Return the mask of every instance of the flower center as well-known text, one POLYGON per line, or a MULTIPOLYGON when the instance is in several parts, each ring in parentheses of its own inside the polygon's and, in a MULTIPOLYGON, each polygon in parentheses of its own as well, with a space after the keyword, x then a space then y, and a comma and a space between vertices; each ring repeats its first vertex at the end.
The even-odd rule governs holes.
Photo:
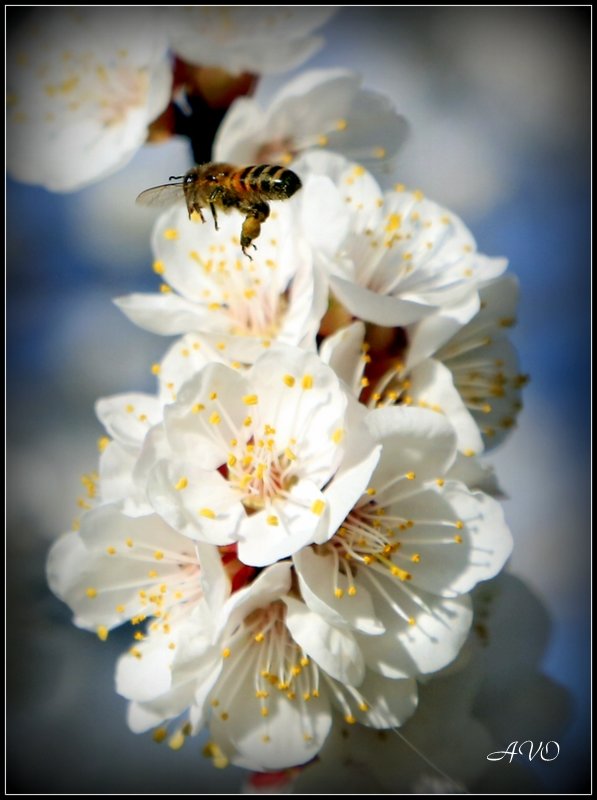
POLYGON ((299 478, 292 474, 293 461, 297 458, 291 448, 296 445, 296 439, 291 439, 288 446, 281 453, 275 439, 275 428, 265 424, 263 438, 252 437, 245 443, 240 443, 234 439, 227 463, 227 476, 229 481, 239 489, 243 496, 242 503, 249 513, 261 510, 274 499, 286 499, 290 491, 299 478))

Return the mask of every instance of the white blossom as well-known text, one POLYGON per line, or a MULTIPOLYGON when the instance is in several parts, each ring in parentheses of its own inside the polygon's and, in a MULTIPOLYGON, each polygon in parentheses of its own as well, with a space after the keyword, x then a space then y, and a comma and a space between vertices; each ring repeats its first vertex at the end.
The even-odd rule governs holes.
POLYGON ((162 112, 169 102, 172 79, 167 40, 157 22, 155 10, 71 7, 35 10, 15 31, 9 42, 7 69, 7 163, 10 174, 20 181, 41 185, 52 191, 74 191, 122 168, 145 142, 149 124, 162 112))
POLYGON ((147 498, 153 509, 176 529, 194 539, 218 545, 238 543, 239 558, 245 563, 260 567, 285 557, 307 544, 328 539, 333 527, 364 489, 379 452, 363 422, 364 411, 341 386, 336 374, 314 354, 294 348, 277 347, 263 354, 246 372, 216 363, 209 364, 181 387, 175 401, 164 408, 162 423, 149 430, 135 469, 145 482, 147 498))
POLYGON ((362 87, 360 78, 350 71, 341 69, 309 70, 294 78, 275 95, 265 110, 251 97, 238 97, 228 111, 218 130, 214 143, 214 156, 216 160, 230 161, 241 164, 264 163, 288 164, 298 155, 313 148, 330 149, 362 163, 390 163, 407 136, 408 127, 405 118, 395 112, 387 98, 382 95, 362 87))
POLYGON ((220 68, 234 74, 248 71, 260 74, 270 74, 286 71, 298 66, 312 56, 323 45, 323 38, 311 34, 318 28, 326 23, 336 10, 332 7, 264 7, 190 6, 169 8, 165 13, 163 23, 168 33, 172 48, 179 57, 190 63, 220 68))
POLYGON ((117 304, 135 323, 155 333, 168 334, 199 332, 211 339, 214 345, 225 354, 245 362, 251 362, 275 341, 314 349, 316 335, 326 302, 325 289, 312 264, 311 251, 298 229, 293 199, 276 205, 263 227, 250 261, 242 252, 239 241, 242 216, 236 211, 218 218, 219 230, 215 230, 212 220, 189 219, 184 205, 176 206, 158 218, 153 236, 154 269, 165 281, 160 294, 137 294, 117 299, 117 304))
POLYGON ((410 325, 432 315, 445 326, 461 327, 479 310, 478 285, 502 273, 506 266, 505 259, 490 258, 477 252, 475 240, 462 221, 455 215, 424 197, 422 193, 407 191, 402 184, 383 194, 372 176, 361 166, 335 155, 321 152, 303 155, 295 168, 303 178, 301 219, 304 231, 316 254, 317 262, 328 275, 332 292, 349 313, 361 319, 390 327, 410 325))

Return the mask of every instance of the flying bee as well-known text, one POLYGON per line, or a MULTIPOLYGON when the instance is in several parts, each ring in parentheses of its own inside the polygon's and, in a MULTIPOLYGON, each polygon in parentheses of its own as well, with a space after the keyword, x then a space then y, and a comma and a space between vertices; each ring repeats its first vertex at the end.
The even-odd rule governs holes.
POLYGON ((183 176, 171 176, 168 180, 176 182, 149 188, 136 197, 139 204, 149 206, 168 206, 184 196, 190 218, 193 212, 197 212, 204 223, 203 208, 209 207, 217 230, 218 226, 216 209, 226 212, 235 208, 245 215, 241 230, 240 242, 243 253, 251 258, 247 249, 259 235, 262 223, 268 218, 270 212, 269 201, 288 199, 301 188, 301 181, 295 173, 281 166, 273 165, 262 165, 239 167, 225 163, 206 163, 192 168, 183 176))

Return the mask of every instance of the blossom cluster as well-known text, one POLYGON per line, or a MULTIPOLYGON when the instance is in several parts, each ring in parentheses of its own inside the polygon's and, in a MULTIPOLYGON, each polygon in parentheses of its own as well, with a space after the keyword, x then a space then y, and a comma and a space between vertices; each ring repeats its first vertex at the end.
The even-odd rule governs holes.
MULTIPOLYGON (((85 477, 85 510, 74 529, 55 542, 48 559, 48 579, 53 592, 73 609, 75 623, 105 640, 113 628, 130 622, 135 640, 116 666, 116 690, 128 700, 128 726, 177 748, 207 726, 211 735, 206 751, 217 766, 232 763, 262 772, 304 765, 321 752, 339 712, 346 725, 396 729, 416 714, 420 684, 456 660, 469 637, 473 616, 471 591, 501 571, 513 548, 493 473, 480 457, 514 427, 524 381, 506 331, 515 321, 517 284, 504 259, 480 254, 472 234, 456 214, 398 183, 384 191, 363 163, 368 156, 386 159, 398 149, 405 130, 403 119, 348 71, 304 72, 280 92, 266 111, 245 97, 235 101, 213 144, 217 158, 250 163, 268 158, 292 167, 302 186, 291 198, 274 203, 249 256, 240 246, 241 213, 221 214, 217 226, 176 204, 156 220, 152 244, 158 291, 118 298, 116 303, 135 325, 175 338, 161 361, 150 367, 158 384, 154 393, 130 392, 98 400, 96 411, 104 428, 97 471, 85 477)), ((188 29, 179 39, 183 56, 194 41, 188 29)), ((236 69, 250 68, 240 49, 236 69)))

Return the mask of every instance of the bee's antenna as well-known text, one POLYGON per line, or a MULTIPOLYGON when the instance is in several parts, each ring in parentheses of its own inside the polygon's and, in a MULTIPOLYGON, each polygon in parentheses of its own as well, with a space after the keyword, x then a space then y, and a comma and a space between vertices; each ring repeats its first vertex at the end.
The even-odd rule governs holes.
POLYGON ((171 176, 170 175, 169 180, 179 180, 184 178, 184 176, 171 176))

